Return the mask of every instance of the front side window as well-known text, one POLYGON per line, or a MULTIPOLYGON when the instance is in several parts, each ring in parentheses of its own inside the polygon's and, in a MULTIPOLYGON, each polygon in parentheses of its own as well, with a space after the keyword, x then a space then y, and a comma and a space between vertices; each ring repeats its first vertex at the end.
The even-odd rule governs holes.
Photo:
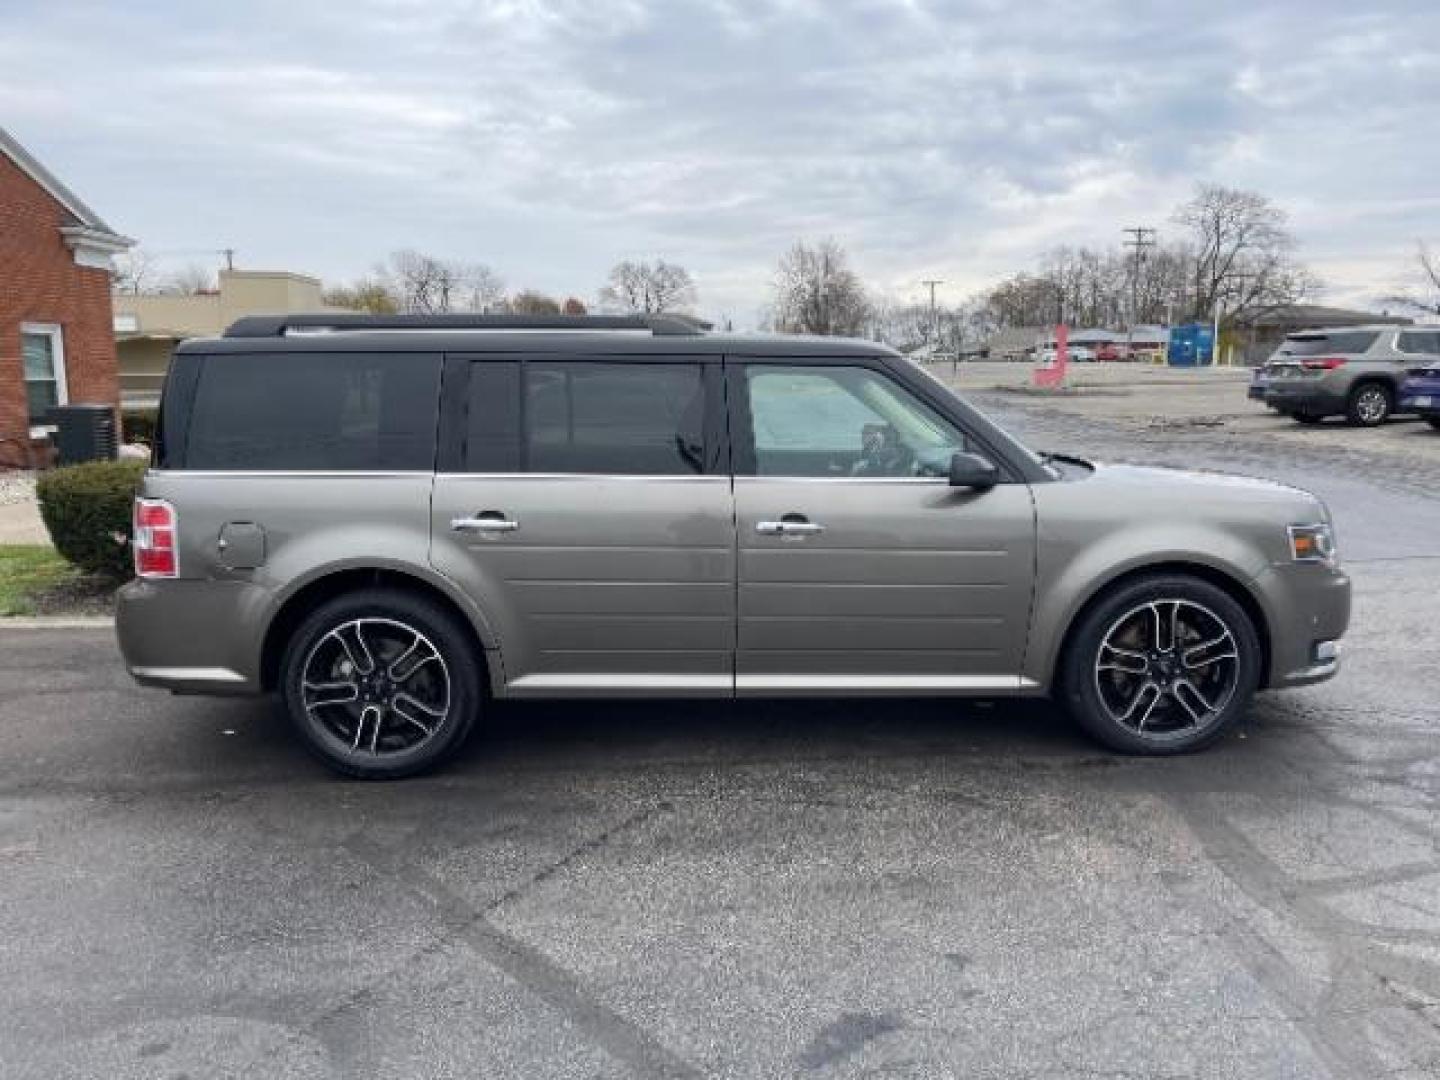
POLYGON ((511 472, 664 476, 697 474, 705 471, 705 401, 702 365, 696 363, 567 361, 535 360, 527 361, 477 361, 471 365, 464 454, 465 471, 480 473, 511 472))
POLYGON ((254 471, 417 471, 433 469, 440 366, 438 354, 344 354, 308 353, 223 354, 206 357, 201 367, 190 421, 185 466, 194 469, 254 471))
POLYGON ((49 411, 56 406, 65 404, 67 400, 64 372, 63 339, 59 326, 26 325, 22 328, 21 339, 23 366, 27 400, 28 421, 32 425, 42 425, 49 422, 49 411))
POLYGON ((952 455, 967 449, 964 436, 954 425, 891 378, 867 368, 839 366, 792 366, 752 364, 744 368, 756 476, 890 478, 947 476, 952 455))

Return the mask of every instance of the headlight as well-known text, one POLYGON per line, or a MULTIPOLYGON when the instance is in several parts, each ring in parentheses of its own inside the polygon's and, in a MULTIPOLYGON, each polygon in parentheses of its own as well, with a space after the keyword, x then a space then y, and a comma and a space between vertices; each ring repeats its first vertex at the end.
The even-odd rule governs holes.
POLYGON ((1312 562, 1333 565, 1338 561, 1333 531, 1331 525, 1327 523, 1316 524, 1292 525, 1288 527, 1290 547, 1293 560, 1299 562, 1312 562))

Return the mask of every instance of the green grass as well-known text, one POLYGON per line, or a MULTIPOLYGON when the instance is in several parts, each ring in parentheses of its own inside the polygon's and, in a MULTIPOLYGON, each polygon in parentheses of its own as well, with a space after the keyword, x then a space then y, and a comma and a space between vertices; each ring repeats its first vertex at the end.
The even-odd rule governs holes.
POLYGON ((35 597, 77 580, 81 575, 49 545, 2 545, 0 549, 0 616, 22 616, 35 614, 35 597))

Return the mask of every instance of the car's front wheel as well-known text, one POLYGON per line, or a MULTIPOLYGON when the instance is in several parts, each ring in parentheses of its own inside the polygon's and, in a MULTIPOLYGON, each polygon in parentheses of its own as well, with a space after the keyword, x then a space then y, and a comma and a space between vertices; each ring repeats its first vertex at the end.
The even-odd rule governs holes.
POLYGON ((462 746, 479 708, 482 691, 474 645, 460 621, 442 606, 422 596, 399 590, 376 588, 346 594, 325 603, 304 620, 288 642, 281 669, 281 695, 290 720, 308 748, 335 770, 362 779, 395 779, 436 766, 462 746))
POLYGON ((1085 613, 1071 635, 1060 670, 1057 690, 1082 729, 1099 741, 1121 752, 1154 755, 1183 753, 1205 747, 1222 736, 1247 709, 1259 681, 1261 667, 1258 635, 1246 611, 1224 590, 1200 578, 1170 574, 1140 577, 1114 589, 1085 613))
POLYGON ((1358 384, 1350 394, 1347 406, 1347 417, 1352 425, 1370 427, 1381 425, 1389 418, 1394 406, 1392 391, 1386 385, 1376 382, 1358 384))

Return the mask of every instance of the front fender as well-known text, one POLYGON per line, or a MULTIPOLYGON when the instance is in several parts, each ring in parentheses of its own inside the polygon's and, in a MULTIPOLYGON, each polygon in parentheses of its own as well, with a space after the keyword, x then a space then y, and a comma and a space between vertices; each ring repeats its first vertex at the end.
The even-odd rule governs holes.
POLYGON ((1246 592, 1270 621, 1263 597, 1250 583, 1268 566, 1264 552, 1222 529, 1186 521, 1179 529, 1175 524, 1122 525, 1078 541, 1045 536, 1043 525, 1037 555, 1037 583, 1023 674, 1046 687, 1051 685, 1062 646, 1075 619, 1085 607, 1121 577, 1151 568, 1158 570, 1202 567, 1226 577, 1246 592))

